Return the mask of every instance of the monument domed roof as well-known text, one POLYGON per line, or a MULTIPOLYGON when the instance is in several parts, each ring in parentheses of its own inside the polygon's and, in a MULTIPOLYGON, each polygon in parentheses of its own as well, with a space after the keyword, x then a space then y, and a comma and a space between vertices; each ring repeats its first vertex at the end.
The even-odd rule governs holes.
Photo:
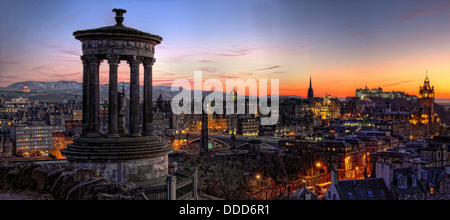
POLYGON ((113 12, 116 12, 116 25, 111 26, 107 26, 93 29, 81 30, 75 31, 73 34, 76 39, 81 40, 95 40, 100 39, 129 40, 142 41, 146 42, 151 41, 158 45, 163 39, 159 35, 155 35, 148 33, 132 28, 124 26, 122 23, 124 19, 122 14, 127 12, 123 9, 113 9, 113 12))

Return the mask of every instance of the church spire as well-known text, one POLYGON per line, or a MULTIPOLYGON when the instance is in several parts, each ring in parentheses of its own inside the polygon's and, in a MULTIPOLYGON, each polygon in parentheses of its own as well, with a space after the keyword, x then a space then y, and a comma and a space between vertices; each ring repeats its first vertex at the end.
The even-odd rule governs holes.
POLYGON ((311 74, 310 76, 310 83, 309 88, 312 88, 312 83, 311 74))
POLYGON ((312 87, 312 83, 311 74, 310 76, 310 85, 309 86, 307 98, 310 99, 314 98, 314 96, 312 87))

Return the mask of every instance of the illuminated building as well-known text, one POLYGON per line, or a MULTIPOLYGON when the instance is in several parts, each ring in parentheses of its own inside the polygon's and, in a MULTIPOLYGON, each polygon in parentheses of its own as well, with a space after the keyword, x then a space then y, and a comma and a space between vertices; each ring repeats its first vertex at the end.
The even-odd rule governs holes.
POLYGON ((423 137, 427 137, 430 138, 437 134, 440 121, 439 115, 434 111, 434 100, 435 102, 434 86, 430 86, 430 82, 427 74, 424 81, 424 85, 420 87, 418 102, 419 102, 419 111, 412 114, 411 113, 410 122, 412 126, 412 130, 411 139, 415 139, 423 137))
POLYGON ((67 133, 61 133, 53 133, 52 136, 53 138, 52 147, 49 153, 58 159, 66 159, 65 157, 61 156, 61 154, 60 150, 67 148, 67 145, 73 143, 74 137, 70 136, 69 137, 67 133))
POLYGON ((408 100, 412 99, 416 99, 416 97, 408 94, 405 94, 405 92, 396 91, 384 92, 382 88, 369 89, 366 85, 365 89, 361 89, 361 88, 356 89, 356 97, 362 100, 362 99, 379 98, 405 98, 408 100))
POLYGON ((53 133, 58 132, 62 132, 65 130, 63 126, 31 126, 23 124, 15 124, 11 130, 11 137, 13 144, 14 153, 20 155, 42 155, 42 153, 51 149, 53 142, 53 133))
POLYGON ((424 81, 424 85, 420 87, 419 95, 419 99, 418 99, 420 107, 422 111, 423 118, 426 118, 431 123, 435 122, 436 117, 434 113, 434 86, 430 86, 428 75, 427 75, 424 81))
POLYGON ((332 98, 330 94, 329 96, 328 94, 323 98, 313 100, 312 104, 311 104, 314 115, 322 119, 330 119, 339 118, 340 116, 340 103, 338 99, 336 98, 332 98))
POLYGON ((214 133, 220 133, 218 134, 225 133, 228 129, 228 121, 225 115, 224 115, 210 114, 212 115, 208 115, 208 130, 214 133))
POLYGON ((244 118, 240 118, 238 121, 237 133, 239 134, 246 135, 250 135, 257 136, 259 132, 259 120, 255 119, 257 118, 250 117, 246 117, 244 118))
POLYGON ((3 132, 8 132, 11 128, 12 127, 14 122, 12 121, 14 120, 8 119, 0 119, 0 131, 3 132))
POLYGON ((323 140, 318 143, 318 150, 324 154, 328 155, 328 159, 331 161, 336 161, 336 168, 341 172, 341 176, 347 179, 352 179, 361 178, 360 173, 356 169, 360 163, 362 156, 365 152, 364 148, 360 148, 359 145, 352 144, 344 140, 323 140))
POLYGON ((80 109, 74 109, 72 110, 73 120, 78 121, 82 121, 82 110, 80 109))
POLYGON ((12 98, 10 102, 5 102, 0 105, 0 113, 4 113, 8 114, 15 113, 22 111, 24 111, 30 104, 28 99, 20 97, 21 98, 12 98))

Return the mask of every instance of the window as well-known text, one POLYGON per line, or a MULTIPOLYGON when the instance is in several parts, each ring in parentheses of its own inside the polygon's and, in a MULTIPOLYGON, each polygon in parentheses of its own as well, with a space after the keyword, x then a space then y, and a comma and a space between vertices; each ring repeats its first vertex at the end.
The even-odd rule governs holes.
POLYGON ((434 195, 435 191, 435 188, 434 187, 430 187, 430 193, 429 191, 430 195, 434 195))
POLYGON ((347 192, 348 199, 353 199, 354 198, 352 192, 347 192))
POLYGON ((401 174, 398 179, 398 188, 401 189, 406 189, 407 187, 407 181, 405 176, 401 176, 401 174))
POLYGON ((412 177, 412 186, 415 186, 413 187, 417 186, 417 180, 416 176, 412 176, 411 179, 412 177))

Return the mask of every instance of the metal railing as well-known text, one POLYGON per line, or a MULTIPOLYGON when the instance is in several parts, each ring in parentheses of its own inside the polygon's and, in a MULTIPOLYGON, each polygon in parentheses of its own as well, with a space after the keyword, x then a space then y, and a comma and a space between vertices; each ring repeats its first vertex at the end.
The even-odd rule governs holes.
POLYGON ((145 195, 146 195, 149 200, 167 200, 168 198, 168 191, 167 184, 161 184, 163 185, 145 186, 142 187, 145 195))
POLYGON ((192 199, 194 195, 193 194, 193 178, 188 178, 190 177, 184 178, 183 179, 184 175, 182 174, 180 174, 176 173, 178 174, 177 177, 178 177, 182 177, 178 180, 178 178, 177 178, 176 189, 176 199, 179 200, 187 200, 192 199))
POLYGON ((191 173, 186 172, 182 171, 177 171, 175 175, 170 175, 167 177, 166 184, 157 185, 149 186, 142 186, 144 193, 149 200, 192 200, 190 199, 196 200, 198 199, 197 192, 197 180, 198 176, 196 167, 191 170, 191 173))

